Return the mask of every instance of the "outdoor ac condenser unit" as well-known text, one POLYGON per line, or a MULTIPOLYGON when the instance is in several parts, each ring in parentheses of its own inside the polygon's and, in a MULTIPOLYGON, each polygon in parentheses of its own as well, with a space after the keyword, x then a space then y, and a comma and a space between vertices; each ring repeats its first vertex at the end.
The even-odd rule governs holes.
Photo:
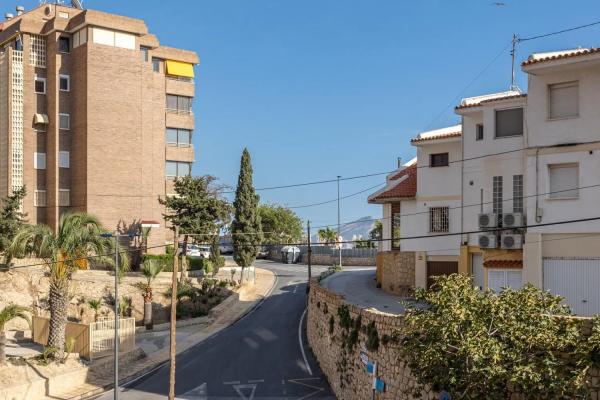
POLYGON ((503 228, 516 228, 523 227, 524 225, 524 218, 522 213, 508 213, 503 215, 503 228))
POLYGON ((523 239, 522 235, 516 234, 503 234, 501 237, 501 248, 504 249, 522 249, 523 247, 523 239))
POLYGON ((479 247, 485 249, 493 249, 497 248, 497 235, 493 234, 480 234, 478 239, 479 247))
POLYGON ((488 228, 496 228, 498 225, 498 218, 497 214, 493 213, 489 213, 485 214, 479 214, 478 218, 479 226, 479 227, 483 229, 488 228))

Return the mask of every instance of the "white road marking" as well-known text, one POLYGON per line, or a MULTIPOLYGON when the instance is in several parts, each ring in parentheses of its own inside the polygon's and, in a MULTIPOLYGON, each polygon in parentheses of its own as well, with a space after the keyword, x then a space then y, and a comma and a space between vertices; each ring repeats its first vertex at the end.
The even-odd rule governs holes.
POLYGON ((248 380, 248 383, 264 383, 264 379, 257 379, 255 380, 248 380))
POLYGON ((207 387, 207 383, 203 383, 203 384, 187 392, 180 396, 176 397, 176 399, 187 400, 207 400, 208 398, 207 387))
POLYGON ((253 400, 255 393, 257 385, 255 384, 248 384, 246 385, 234 385, 233 387, 235 391, 239 394, 241 399, 246 400, 253 400), (246 389, 250 389, 250 391, 248 395, 244 394, 242 391, 246 389))
POLYGON ((295 294, 297 291, 298 285, 295 285, 294 288, 293 293, 295 294))
POLYGON ((307 308, 305 308, 305 309, 301 316, 298 328, 298 335, 300 347, 304 362, 309 375, 313 375, 312 371, 308 362, 304 349, 302 338, 302 324, 305 316, 307 312, 307 308))
POLYGON ((229 381, 227 382, 223 382, 224 385, 233 385, 238 384, 241 382, 239 381, 229 381))
POLYGON ((298 399, 299 400, 304 400, 314 396, 315 395, 325 390, 324 388, 317 386, 310 385, 306 383, 303 382, 305 381, 316 380, 320 380, 320 378, 303 378, 301 379, 289 379, 288 381, 291 383, 297 384, 303 386, 313 389, 315 389, 315 391, 308 394, 298 399))

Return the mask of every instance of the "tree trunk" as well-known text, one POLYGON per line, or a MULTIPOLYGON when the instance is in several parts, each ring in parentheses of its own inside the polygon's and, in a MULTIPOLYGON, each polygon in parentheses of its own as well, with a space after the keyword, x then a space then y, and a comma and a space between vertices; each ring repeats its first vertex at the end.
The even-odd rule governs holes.
POLYGON ((6 356, 5 351, 6 341, 6 333, 4 330, 0 331, 0 366, 6 365, 6 356))
POLYGON ((184 235, 183 247, 181 265, 181 269, 180 282, 183 282, 184 279, 187 278, 187 249, 188 239, 189 239, 188 235, 184 235))
POLYGON ((51 283, 50 287, 49 296, 50 315, 49 332, 48 345, 57 348, 56 356, 60 359, 64 358, 65 334, 66 330, 68 307, 68 286, 64 285, 64 287, 51 283))
POLYGON ((243 283, 244 274, 245 268, 244 266, 241 266, 240 276, 240 280, 239 282, 241 286, 243 283))
POLYGON ((144 325, 148 331, 153 329, 152 308, 152 302, 151 300, 147 301, 145 299, 144 306, 144 325))

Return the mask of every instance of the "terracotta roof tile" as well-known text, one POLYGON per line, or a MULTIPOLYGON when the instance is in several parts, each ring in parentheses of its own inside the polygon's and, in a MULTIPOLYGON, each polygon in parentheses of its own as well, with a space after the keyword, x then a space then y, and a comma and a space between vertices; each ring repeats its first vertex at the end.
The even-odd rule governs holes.
POLYGON ((487 268, 523 268, 523 261, 521 260, 487 260, 482 264, 487 268))
POLYGON ((506 96, 483 100, 479 102, 456 106, 455 109, 457 110, 469 108, 476 107, 486 104, 498 101, 515 99, 519 98, 523 98, 527 97, 527 93, 523 93, 523 94, 514 95, 510 95, 506 96))
POLYGON ((433 136, 423 137, 419 137, 411 139, 411 143, 419 143, 432 140, 443 139, 450 138, 459 137, 463 134, 462 133, 461 131, 455 131, 457 132, 453 132, 445 133, 433 136))
POLYGON ((590 48, 588 49, 575 49, 575 50, 557 54, 553 54, 546 57, 536 58, 531 58, 523 62, 522 65, 523 67, 540 63, 568 58, 579 57, 594 54, 600 52, 600 48, 590 48))
POLYGON ((374 197, 369 198, 369 203, 377 202, 378 201, 388 199, 414 198, 416 196, 417 188, 417 165, 413 165, 408 167, 389 178, 389 184, 390 188, 378 194, 374 197), (394 182, 405 176, 407 177, 401 182, 394 185, 394 182))

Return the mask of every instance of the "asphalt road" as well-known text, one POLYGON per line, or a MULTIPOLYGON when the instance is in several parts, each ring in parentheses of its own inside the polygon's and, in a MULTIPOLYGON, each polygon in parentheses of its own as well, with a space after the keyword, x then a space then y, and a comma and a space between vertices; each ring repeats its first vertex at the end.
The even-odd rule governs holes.
MULTIPOLYGON (((305 331, 306 281, 306 266, 280 264, 267 261, 258 261, 256 266, 272 270, 276 275, 276 283, 270 295, 255 309, 233 325, 178 356, 176 372, 176 398, 189 400, 222 399, 293 399, 297 400, 312 399, 335 399, 306 342, 305 331)), ((164 399, 168 392, 169 369, 166 365, 121 389, 120 398, 125 400, 164 399)), ((98 398, 108 400, 114 398, 111 390, 98 398)), ((314 275, 320 273, 326 267, 314 267, 314 275)))

